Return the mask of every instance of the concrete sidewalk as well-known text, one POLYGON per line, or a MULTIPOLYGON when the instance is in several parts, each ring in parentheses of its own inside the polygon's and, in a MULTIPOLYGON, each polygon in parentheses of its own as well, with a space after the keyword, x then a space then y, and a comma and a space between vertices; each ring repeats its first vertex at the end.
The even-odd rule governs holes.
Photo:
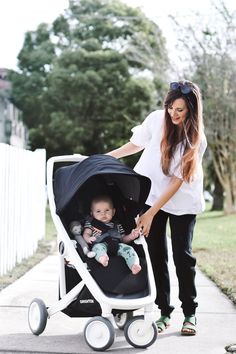
MULTIPOLYGON (((45 331, 39 336, 35 336, 30 332, 27 321, 27 314, 28 306, 32 299, 36 297, 41 298, 48 307, 57 301, 58 287, 58 257, 54 255, 48 257, 14 283, 0 292, 0 353, 67 353, 73 354, 94 353, 85 342, 83 334, 83 328, 88 319, 71 318, 62 313, 57 313, 48 320, 45 331)), ((225 354, 224 346, 236 342, 236 309, 224 294, 208 279, 198 270, 197 275, 198 300, 199 304, 197 315, 198 323, 198 332, 196 336, 190 337, 182 337, 180 333, 183 317, 178 298, 178 288, 173 266, 171 262, 172 302, 176 308, 172 315, 171 326, 166 331, 159 335, 157 341, 150 347, 144 350, 131 347, 127 342, 121 330, 116 329, 116 341, 107 352, 125 353, 176 354, 201 354, 225 354)))

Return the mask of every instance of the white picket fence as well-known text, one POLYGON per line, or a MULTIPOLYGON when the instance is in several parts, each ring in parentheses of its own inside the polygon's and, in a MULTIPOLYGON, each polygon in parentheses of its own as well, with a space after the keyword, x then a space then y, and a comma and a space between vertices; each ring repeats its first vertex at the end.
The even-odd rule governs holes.
POLYGON ((18 263, 32 255, 37 248, 38 241, 45 236, 45 209, 46 205, 45 188, 45 174, 46 154, 44 149, 40 149, 33 152, 19 148, 0 143, 0 276, 5 274, 11 270, 18 263))

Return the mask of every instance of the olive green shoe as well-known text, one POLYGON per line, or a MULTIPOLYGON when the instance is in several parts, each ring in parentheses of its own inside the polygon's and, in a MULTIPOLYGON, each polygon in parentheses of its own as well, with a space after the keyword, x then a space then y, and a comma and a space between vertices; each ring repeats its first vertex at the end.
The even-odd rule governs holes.
POLYGON ((166 316, 162 316, 155 322, 158 329, 158 333, 160 333, 164 331, 164 330, 170 326, 170 317, 166 316))
POLYGON ((195 315, 190 315, 185 317, 181 331, 181 334, 187 336, 191 336, 196 335, 197 331, 196 330, 196 323, 197 323, 195 315))

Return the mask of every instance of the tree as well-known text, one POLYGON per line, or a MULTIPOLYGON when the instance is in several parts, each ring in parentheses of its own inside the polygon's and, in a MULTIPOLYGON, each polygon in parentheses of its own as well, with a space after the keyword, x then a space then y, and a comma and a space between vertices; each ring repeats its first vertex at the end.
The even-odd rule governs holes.
POLYGON ((154 106, 157 99, 157 93, 162 96, 168 60, 165 48, 165 41, 157 25, 146 18, 140 10, 131 8, 118 1, 100 0, 88 0, 74 1, 70 0, 70 5, 65 13, 57 18, 52 25, 41 24, 35 32, 27 32, 22 50, 18 55, 19 63, 19 72, 13 72, 11 76, 13 84, 13 101, 23 112, 23 119, 30 129, 31 148, 46 147, 49 156, 57 154, 69 154, 75 152, 86 154, 101 153, 123 142, 129 137, 131 127, 142 120, 146 113, 154 106))
POLYGON ((204 27, 201 25, 192 24, 186 27, 178 25, 180 38, 183 46, 190 57, 192 65, 191 70, 193 80, 197 82, 202 89, 204 104, 204 118, 208 142, 215 172, 225 194, 225 204, 224 209, 226 213, 236 212, 236 156, 235 152, 236 146, 236 61, 235 53, 236 39, 235 33, 236 29, 235 16, 226 7, 222 1, 214 8, 215 14, 214 19, 215 23, 209 24, 204 27))

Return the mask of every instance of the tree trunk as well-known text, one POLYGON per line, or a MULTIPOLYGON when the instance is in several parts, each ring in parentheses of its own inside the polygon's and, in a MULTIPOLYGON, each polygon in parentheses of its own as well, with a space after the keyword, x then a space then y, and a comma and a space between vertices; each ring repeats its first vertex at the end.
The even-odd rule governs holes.
POLYGON ((211 210, 223 210, 224 206, 224 196, 223 194, 224 190, 216 174, 215 173, 214 182, 213 200, 213 202, 211 210))
POLYGON ((222 159, 218 151, 217 153, 217 150, 215 155, 213 152, 213 162, 216 174, 224 190, 225 194, 224 213, 227 214, 231 214, 236 213, 236 188, 235 169, 233 163, 228 163, 228 159, 222 159), (229 168, 226 167, 229 166, 229 168))
POLYGON ((225 199, 225 203, 224 210, 225 214, 231 214, 236 213, 236 205, 235 190, 232 190, 231 187, 230 183, 227 183, 225 190, 226 195, 225 199))

